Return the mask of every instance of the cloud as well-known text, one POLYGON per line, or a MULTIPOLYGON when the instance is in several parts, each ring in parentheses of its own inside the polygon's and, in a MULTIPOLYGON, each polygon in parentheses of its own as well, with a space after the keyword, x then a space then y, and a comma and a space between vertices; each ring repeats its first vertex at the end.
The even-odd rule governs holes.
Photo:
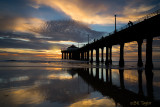
POLYGON ((51 1, 53 0, 48 0, 48 2, 44 2, 43 0, 37 0, 36 2, 39 4, 43 4, 51 7, 58 10, 59 11, 61 11, 68 15, 74 20, 76 20, 81 21, 86 23, 90 23, 94 24, 94 23, 98 23, 102 24, 103 22, 103 20, 107 20, 107 18, 100 17, 99 15, 95 15, 95 13, 98 13, 102 11, 106 11, 105 5, 99 5, 95 10, 92 5, 86 4, 82 4, 84 3, 79 0, 73 0, 75 1, 67 0, 68 1, 64 0, 60 0, 62 1, 57 0, 51 1), (96 19, 96 22, 95 21, 96 19))
POLYGON ((14 32, 8 32, 8 30, 0 32, 0 52, 4 54, 0 54, 2 56, 10 56, 14 57, 15 56, 24 56, 28 55, 31 57, 35 57, 52 58, 56 58, 56 57, 60 58, 61 50, 59 49, 65 48, 73 44, 79 44, 76 42, 86 42, 88 39, 88 33, 90 36, 90 40, 95 37, 102 36, 104 33, 91 30, 88 26, 88 25, 78 22, 69 20, 67 21, 52 21, 44 22, 40 20, 34 19, 22 20, 24 19, 18 20, 17 18, 18 21, 18 25, 15 21, 15 27, 12 28, 16 31, 14 32), (15 28, 19 28, 20 26, 21 30, 15 28), (23 22, 28 22, 26 23, 23 22), (24 24, 25 26, 22 25, 24 24))
POLYGON ((15 24, 12 26, 6 26, 6 30, 5 32, 3 31, 0 32, 0 47, 3 48, 19 48, 38 49, 49 49, 55 47, 57 47, 62 48, 72 44, 74 44, 78 42, 86 42, 88 39, 88 35, 90 35, 90 40, 92 40, 92 38, 96 38, 100 36, 104 35, 104 33, 91 30, 88 26, 82 23, 74 21, 69 20, 67 21, 51 21, 45 22, 41 20, 37 19, 28 19, 24 20, 22 17, 22 19, 18 19, 12 20, 15 24), (14 32, 7 32, 8 27, 10 27, 14 32))
POLYGON ((13 0, 15 1, 11 0, 1 0, 0 3, 0 12, 1 16, 6 16, 8 15, 14 17, 12 16, 17 17, 31 17, 37 10, 29 5, 29 4, 33 4, 32 0, 13 0))
POLYGON ((51 51, 51 52, 57 50, 61 49, 62 48, 70 46, 66 44, 63 44, 52 43, 42 42, 37 42, 39 41, 35 42, 29 42, 31 41, 27 42, 18 40, 7 39, 3 39, 1 40, 0 38, 0 48, 4 49, 3 51, 9 52, 11 47, 12 51, 13 52, 17 52, 18 54, 18 48, 21 52, 22 53, 28 53, 28 51, 25 49, 28 49, 29 50, 29 53, 36 53, 37 50, 38 52, 41 51, 44 53, 48 51, 48 52, 51 51), (33 51, 34 49, 35 51, 33 51), (21 51, 22 50, 24 51, 21 51))
POLYGON ((92 30, 88 27, 89 26, 80 22, 69 20, 64 20, 62 21, 49 21, 47 22, 43 25, 42 25, 40 29, 35 29, 33 28, 29 29, 36 33, 38 33, 42 35, 44 35, 48 37, 48 40, 61 41, 66 41, 81 42, 85 42, 89 39, 87 39, 88 35, 90 35, 91 40, 95 38, 98 38, 100 35, 100 37, 104 35, 104 33, 103 32, 99 32, 92 30))
POLYGON ((42 5, 48 6, 59 11, 61 11, 65 13, 65 14, 69 16, 74 20, 76 20, 91 24, 113 24, 114 22, 114 14, 118 14, 120 18, 119 17, 119 22, 124 23, 128 22, 128 20, 133 19, 131 20, 136 19, 142 16, 140 13, 147 11, 152 8, 156 5, 158 1, 156 0, 147 1, 143 0, 130 0, 132 1, 124 0, 118 0, 114 1, 104 0, 99 1, 99 0, 60 0, 62 1, 56 0, 48 0, 47 2, 43 0, 34 0, 37 4, 42 5))
POLYGON ((28 29, 32 27, 33 29, 33 27, 36 28, 40 27, 40 24, 41 26, 44 22, 43 20, 36 18, 30 18, 16 17, 4 16, 3 18, 3 15, 0 19, 0 26, 1 24, 0 29, 0 31, 8 31, 23 32, 30 32, 28 29))
POLYGON ((54 20, 61 19, 66 18, 64 19, 69 19, 69 17, 47 6, 39 6, 39 5, 34 3, 33 0, 1 0, 0 3, 0 30, 16 30, 20 31, 27 30, 23 28, 25 27, 29 27, 28 25, 29 23, 33 25, 39 24, 41 22, 45 20, 54 20))

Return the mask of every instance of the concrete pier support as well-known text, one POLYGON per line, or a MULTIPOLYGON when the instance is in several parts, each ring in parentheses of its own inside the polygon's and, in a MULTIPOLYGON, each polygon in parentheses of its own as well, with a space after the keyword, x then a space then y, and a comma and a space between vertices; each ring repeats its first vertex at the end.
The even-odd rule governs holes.
POLYGON ((68 51, 66 54, 66 59, 68 59, 68 51))
POLYGON ((73 59, 71 57, 71 52, 69 52, 69 59, 73 59))
POLYGON ((109 64, 108 55, 108 47, 106 47, 106 60, 105 64, 108 65, 109 64))
POLYGON ((151 68, 152 69, 153 68, 152 55, 152 47, 153 37, 149 37, 148 39, 147 37, 146 50, 146 63, 145 68, 151 68))
POLYGON ((85 60, 87 60, 87 52, 85 52, 85 60))
POLYGON ((121 44, 120 45, 120 57, 119 66, 122 67, 124 66, 124 43, 123 43, 121 44))
POLYGON ((68 52, 68 59, 70 59, 70 58, 69 55, 70 57, 70 52, 68 52))
POLYGON ((64 59, 66 59, 66 51, 64 54, 64 59))
POLYGON ((81 60, 84 60, 84 52, 81 52, 81 60))
POLYGON ((71 52, 71 59, 73 59, 73 52, 71 52))
POLYGON ((144 66, 143 65, 142 58, 142 46, 143 40, 139 40, 137 41, 138 45, 138 61, 137 65, 140 67, 144 66))
POLYGON ((66 59, 66 53, 64 51, 64 59, 66 59))
POLYGON ((89 61, 89 49, 87 52, 87 61, 89 61))
POLYGON ((84 60, 86 60, 86 52, 84 52, 84 60))
MULTIPOLYGON (((79 60, 80 60, 80 52, 73 52, 72 55, 72 59, 79 60)), ((82 58, 82 57, 81 56, 81 58, 82 58)))
POLYGON ((101 51, 101 62, 104 62, 103 53, 104 48, 102 46, 101 51))
POLYGON ((96 63, 99 63, 99 48, 97 48, 96 51, 96 63))
POLYGON ((91 49, 91 62, 93 62, 93 49, 91 49))
POLYGON ((112 64, 112 45, 110 48, 110 58, 109 63, 112 64))
POLYGON ((66 60, 68 58, 67 53, 65 53, 66 57, 66 60))
POLYGON ((65 58, 63 57, 64 53, 62 51, 62 59, 65 58))
POLYGON ((77 52, 77 59, 80 60, 80 52, 77 52))

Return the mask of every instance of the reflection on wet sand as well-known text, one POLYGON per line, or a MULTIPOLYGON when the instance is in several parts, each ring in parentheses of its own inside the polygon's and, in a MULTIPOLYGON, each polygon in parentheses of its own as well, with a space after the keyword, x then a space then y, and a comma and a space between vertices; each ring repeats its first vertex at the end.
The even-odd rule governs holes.
POLYGON ((103 104, 103 107, 115 107, 116 105, 113 100, 109 99, 105 98, 107 99, 102 99, 95 98, 91 99, 87 99, 80 101, 77 102, 72 104, 73 105, 68 106, 71 107, 99 107, 100 106, 101 107, 103 104))
MULTIPOLYGON (((90 84, 94 89, 102 93, 102 95, 107 96, 108 96, 114 100, 116 104, 120 104, 124 106, 129 106, 134 105, 134 102, 140 102, 136 105, 141 106, 145 106, 144 104, 145 102, 149 104, 146 106, 155 106, 155 104, 160 104, 160 102, 155 100, 154 101, 153 92, 153 74, 152 69, 145 69, 146 82, 147 96, 144 95, 142 83, 142 70, 139 69, 138 72, 138 89, 138 93, 133 92, 128 89, 125 88, 124 79, 124 69, 119 69, 119 77, 120 87, 118 87, 112 83, 112 70, 110 69, 106 69, 106 81, 103 81, 102 76, 103 76, 102 74, 100 78, 99 75, 99 70, 104 68, 96 68, 96 76, 91 75, 94 73, 88 73, 88 71, 89 67, 86 71, 86 69, 79 69, 78 74, 79 75, 86 81, 86 83, 90 84), (108 73, 109 70, 109 75, 108 73)), ((90 71, 92 71, 93 68, 89 68, 91 69, 90 71)), ((101 70, 102 72, 104 71, 102 70, 101 70)))
POLYGON ((32 90, 32 87, 24 87, 24 90, 21 86, 22 89, 13 89, 0 91, 0 96, 1 102, 0 100, 1 107, 12 107, 24 104, 24 105, 35 104, 40 104, 43 100, 44 102, 45 96, 42 94, 44 93, 39 93, 38 91, 34 90, 32 90))
MULTIPOLYGON (((45 71, 39 71, 39 74, 34 75, 25 74, 30 78, 25 80, 13 81, 12 83, 8 81, 10 83, 3 84, 4 86, 3 85, 4 88, 1 87, 0 92, 0 106, 5 107, 25 106, 35 106, 40 105, 38 106, 49 105, 47 104, 54 106, 64 106, 72 104, 88 97, 89 96, 88 91, 88 85, 85 84, 83 80, 77 77, 75 73, 75 69, 64 69, 60 71, 50 71, 43 69, 45 71)), ((89 92, 93 92, 93 90, 90 86, 89 91, 89 92)), ((23 74, 21 74, 14 74, 19 76, 23 74)), ((28 71, 26 71, 22 73, 26 73, 28 71)), ((4 77, 2 78, 6 78, 8 77, 4 77)))
MULTIPOLYGON (((8 75, 11 70, 2 72, 0 77, 4 80, 13 80, 11 81, 6 81, 6 83, 2 82, 0 84, 0 106, 4 107, 13 106, 11 107, 20 106, 52 106, 61 107, 65 106, 74 107, 81 107, 104 106, 108 107, 122 106, 126 107, 131 106, 155 106, 155 104, 160 104, 159 99, 155 98, 154 90, 153 87, 159 89, 160 85, 154 85, 153 77, 153 73, 151 69, 142 70, 144 69, 133 70, 117 69, 106 68, 102 67, 90 68, 64 68, 60 69, 52 68, 47 69, 45 68, 39 68, 38 71, 35 71, 35 68, 30 70, 26 69, 14 71, 15 74, 8 75), (137 89, 135 88, 137 84, 137 89)), ((155 81, 159 83, 159 80, 155 81)))
POLYGON ((49 76, 48 74, 48 79, 58 79, 62 80, 73 79, 71 78, 73 77, 68 74, 62 74, 64 75, 58 74, 50 74, 49 76))

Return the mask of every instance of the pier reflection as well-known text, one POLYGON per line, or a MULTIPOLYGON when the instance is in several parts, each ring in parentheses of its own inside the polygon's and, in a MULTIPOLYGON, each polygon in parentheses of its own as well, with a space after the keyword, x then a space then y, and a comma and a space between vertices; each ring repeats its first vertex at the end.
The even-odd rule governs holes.
POLYGON ((142 74, 143 70, 138 70, 138 90, 139 88, 138 93, 140 95, 144 95, 142 84, 142 74))
POLYGON ((147 95, 151 100, 153 100, 153 72, 151 72, 151 69, 145 69, 146 79, 147 95))
POLYGON ((124 75, 125 71, 124 69, 119 69, 119 82, 120 86, 114 85, 112 81, 112 69, 96 68, 96 73, 94 77, 93 73, 95 68, 90 68, 84 69, 82 68, 77 70, 78 75, 89 85, 94 89, 97 91, 98 91, 104 96, 106 96, 113 99, 115 102, 115 104, 119 104, 125 107, 132 106, 156 106, 156 104, 160 105, 160 101, 158 101, 154 100, 153 91, 153 74, 152 69, 145 69, 146 85, 147 95, 144 94, 143 87, 143 83, 144 78, 142 78, 143 69, 139 69, 137 70, 138 78, 137 84, 138 86, 137 93, 132 91, 131 90, 126 88, 125 85, 124 75), (101 70, 101 74, 100 72, 101 70), (107 72, 104 72, 105 71, 107 72))

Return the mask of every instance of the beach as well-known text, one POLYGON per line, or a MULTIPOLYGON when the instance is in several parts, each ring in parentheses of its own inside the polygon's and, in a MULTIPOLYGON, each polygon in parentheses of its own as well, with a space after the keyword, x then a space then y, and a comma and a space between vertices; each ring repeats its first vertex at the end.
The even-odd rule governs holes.
MULTIPOLYGON (((127 90, 126 93, 128 92, 135 95, 143 94, 147 98, 151 98, 151 100, 149 101, 144 100, 144 104, 148 103, 148 107, 152 102, 160 100, 160 72, 159 74, 160 69, 156 65, 152 71, 153 73, 153 80, 151 89, 154 89, 149 95, 147 86, 148 84, 146 80, 145 69, 136 67, 136 61, 131 61, 126 63, 126 67, 122 68, 118 68, 118 62, 114 61, 112 66, 107 66, 102 63, 98 65, 95 63, 92 64, 88 62, 83 61, 79 61, 71 60, 73 61, 59 60, 55 61, 24 61, 1 61, 0 78, 0 105, 3 107, 10 107, 8 106, 17 107, 23 107, 27 106, 34 107, 45 107, 43 106, 52 107, 54 106, 59 107, 91 107, 95 106, 108 107, 115 107, 116 105, 123 106, 125 105, 119 98, 118 96, 111 92, 111 95, 106 92, 110 92, 110 88, 105 85, 110 84, 113 89, 117 92, 121 93, 121 89, 127 90), (139 78, 139 72, 141 72, 141 84, 139 78), (121 75, 121 71, 123 71, 123 77, 119 75, 121 75), (91 83, 95 80, 94 84, 91 83), (94 76, 96 78, 93 81, 94 76)), ((129 105, 124 95, 122 99, 126 100, 126 104, 129 105)), ((130 106, 134 104, 134 101, 131 102, 130 100, 130 106)), ((158 61, 153 63, 159 63, 158 61)), ((139 101, 139 99, 135 100, 135 101, 139 101)), ((142 103, 138 102, 144 106, 142 103)))

